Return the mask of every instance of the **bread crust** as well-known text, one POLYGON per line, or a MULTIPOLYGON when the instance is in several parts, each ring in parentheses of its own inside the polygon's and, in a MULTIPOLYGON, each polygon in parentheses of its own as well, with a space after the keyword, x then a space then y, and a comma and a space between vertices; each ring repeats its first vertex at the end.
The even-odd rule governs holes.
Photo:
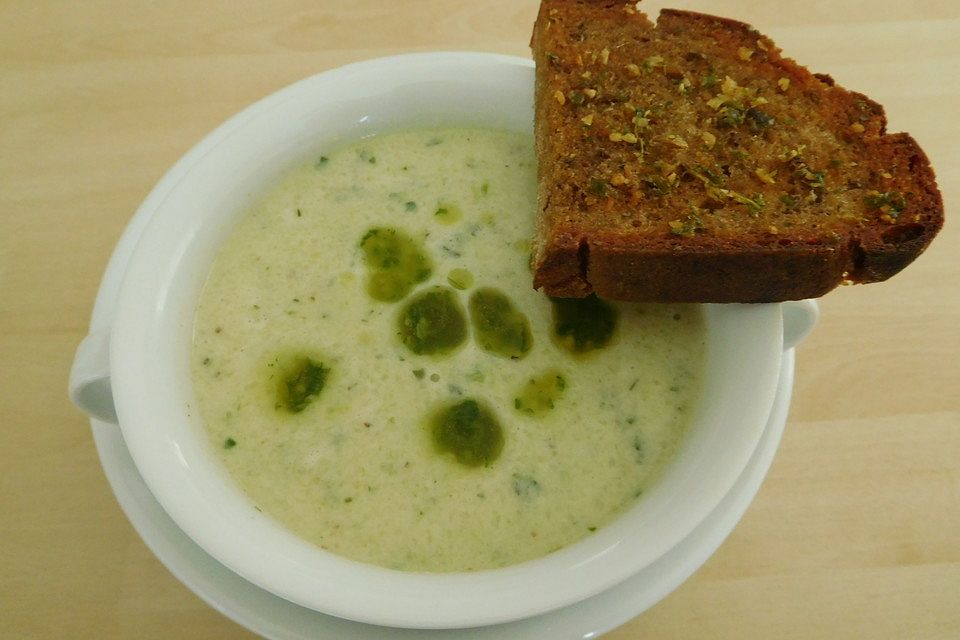
MULTIPOLYGON (((611 299, 672 302, 772 302, 822 296, 840 284, 885 281, 919 257, 943 225, 943 203, 929 159, 913 138, 904 133, 887 134, 884 109, 864 95, 838 87, 829 76, 814 74, 782 55, 774 43, 743 22, 688 11, 662 10, 656 25, 621 2, 589 0, 544 0, 531 41, 536 61, 536 142, 539 161, 539 213, 533 261, 534 286, 555 297, 581 297, 594 293, 611 299), (751 227, 749 218, 734 232, 671 233, 664 216, 674 215, 659 201, 631 201, 626 190, 604 187, 613 195, 591 196, 584 185, 592 168, 588 157, 610 158, 621 148, 597 136, 588 138, 556 98, 557 92, 569 89, 568 57, 601 47, 615 52, 627 27, 633 44, 661 33, 708 40, 732 60, 748 46, 763 52, 749 63, 749 74, 774 83, 787 77, 799 100, 814 106, 824 128, 858 154, 857 170, 835 172, 837 181, 857 182, 847 201, 858 203, 872 195, 905 194, 904 216, 867 209, 856 223, 841 227, 837 222, 783 231, 751 227), (572 24, 581 26, 595 21, 602 36, 586 35, 587 44, 568 42, 572 24)), ((628 161, 617 165, 629 172, 628 161)))

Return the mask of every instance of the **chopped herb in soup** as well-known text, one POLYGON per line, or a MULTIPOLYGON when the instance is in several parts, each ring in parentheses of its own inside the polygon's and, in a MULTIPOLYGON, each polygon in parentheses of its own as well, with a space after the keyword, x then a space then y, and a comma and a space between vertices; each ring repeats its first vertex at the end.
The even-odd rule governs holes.
POLYGON ((566 390, 567 384, 565 374, 557 370, 550 370, 545 373, 530 378, 522 387, 514 400, 514 407, 518 412, 531 416, 540 416, 555 409, 557 403, 566 390))
POLYGON ((493 354, 515 359, 523 358, 533 345, 533 341, 528 320, 525 314, 516 308, 506 295, 494 288, 482 288, 474 292, 469 298, 469 307, 476 342, 480 348, 493 354))
POLYGON ((474 399, 466 399, 441 410, 431 420, 431 435, 438 452, 451 454, 457 462, 467 467, 488 466, 496 460, 503 446, 503 430, 497 419, 490 410, 474 399))
POLYGON ((612 304, 593 295, 580 299, 552 298, 553 306, 553 331, 556 342, 565 349, 573 353, 584 353, 605 347, 610 343, 617 328, 619 312, 612 304))
POLYGON ((367 231, 361 240, 360 245, 363 250, 368 271, 367 280, 367 291, 373 299, 385 302, 395 302, 404 298, 415 285, 426 280, 431 275, 431 262, 416 241, 397 229, 376 227, 367 231))
POLYGON ((445 354, 462 345, 466 339, 466 320, 464 311, 453 290, 446 287, 436 286, 416 295, 401 311, 398 318, 398 333, 404 345, 414 354, 423 355, 445 354))
POLYGON ((307 356, 294 357, 291 362, 280 364, 279 359, 276 373, 277 387, 277 400, 276 407, 294 413, 299 413, 309 406, 319 395, 323 389, 329 370, 323 364, 307 356))
POLYGON ((192 372, 198 410, 210 438, 211 449, 258 510, 319 547, 362 561, 405 571, 465 571, 500 567, 541 556, 574 542, 616 518, 647 489, 676 450, 697 399, 704 349, 703 319, 696 306, 616 304, 593 298, 578 301, 552 300, 533 290, 528 269, 536 206, 535 159, 530 135, 491 130, 445 129, 389 133, 338 149, 318 149, 312 159, 280 180, 239 223, 218 253, 195 314, 192 372))

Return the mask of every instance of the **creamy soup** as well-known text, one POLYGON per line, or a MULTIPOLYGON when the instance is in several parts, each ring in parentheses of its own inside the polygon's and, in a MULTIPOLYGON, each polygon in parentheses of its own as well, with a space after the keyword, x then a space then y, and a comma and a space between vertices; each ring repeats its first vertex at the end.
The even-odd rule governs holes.
POLYGON ((578 301, 554 301, 532 289, 528 263, 536 209, 536 166, 530 135, 488 130, 442 129, 380 135, 320 156, 286 175, 236 227, 215 260, 195 316, 192 372, 199 412, 222 463, 257 508, 316 545, 350 558, 401 570, 460 571, 500 567, 545 555, 596 531, 640 497, 675 452, 696 402, 704 348, 704 322, 696 306, 611 304, 594 298, 578 301))

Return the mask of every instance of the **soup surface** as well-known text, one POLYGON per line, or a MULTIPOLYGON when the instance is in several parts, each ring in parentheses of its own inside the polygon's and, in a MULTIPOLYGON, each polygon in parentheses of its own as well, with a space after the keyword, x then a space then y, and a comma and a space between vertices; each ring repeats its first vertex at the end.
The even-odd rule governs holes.
POLYGON ((195 315, 192 372, 199 412, 214 447, 230 474, 260 510, 322 548, 358 560, 401 570, 458 571, 500 567, 544 555, 582 538, 613 519, 641 495, 676 450, 697 397, 704 347, 704 322, 696 306, 610 304, 599 300, 553 301, 532 289, 528 265, 536 208, 535 161, 531 136, 501 131, 448 129, 389 133, 331 152, 289 173, 236 227, 215 260, 195 315))

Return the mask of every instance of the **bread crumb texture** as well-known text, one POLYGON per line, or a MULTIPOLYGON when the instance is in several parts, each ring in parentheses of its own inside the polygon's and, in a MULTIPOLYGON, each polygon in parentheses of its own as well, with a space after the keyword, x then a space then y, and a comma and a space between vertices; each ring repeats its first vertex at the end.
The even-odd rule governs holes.
POLYGON ((926 155, 908 134, 886 134, 883 108, 866 96, 838 87, 828 75, 813 74, 782 55, 778 46, 750 26, 730 19, 665 9, 655 26, 635 5, 591 0, 544 0, 531 40, 536 64, 536 133, 539 168, 539 215, 534 260, 535 286, 552 295, 579 297, 595 292, 610 298, 652 301, 753 302, 819 297, 842 282, 871 282, 888 278, 921 254, 943 223, 942 200, 926 155))

